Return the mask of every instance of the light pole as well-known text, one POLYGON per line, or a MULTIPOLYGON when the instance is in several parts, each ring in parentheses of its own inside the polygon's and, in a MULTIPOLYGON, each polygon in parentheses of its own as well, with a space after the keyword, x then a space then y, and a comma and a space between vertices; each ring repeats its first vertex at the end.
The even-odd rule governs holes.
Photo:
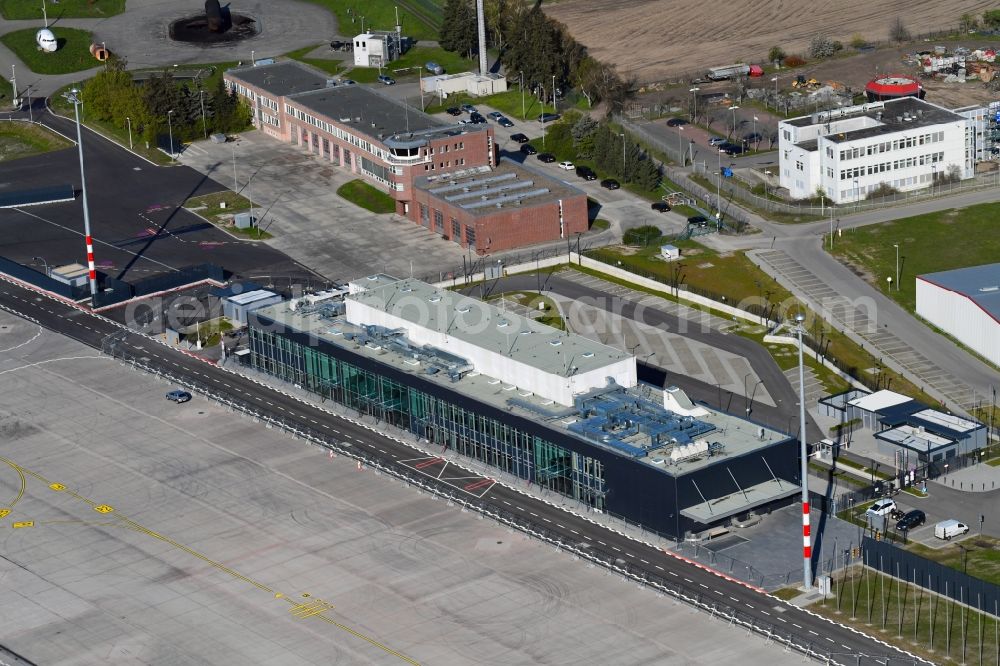
POLYGON ((234 180, 234 187, 233 189, 234 193, 238 193, 239 188, 238 187, 237 171, 236 160, 236 156, 235 149, 238 142, 234 141, 232 149, 233 151, 233 158, 234 180))
POLYGON ((778 77, 776 76, 771 79, 771 80, 775 85, 775 101, 776 111, 778 108, 778 77))
POLYGON ((35 256, 32 260, 40 261, 44 264, 45 272, 46 276, 49 276, 50 274, 47 262, 45 259, 39 256, 35 256))
POLYGON ((12 89, 12 102, 16 104, 17 94, 16 78, 15 71, 15 65, 13 64, 11 65, 12 75, 11 79, 12 89))
POLYGON ((756 153, 758 149, 759 143, 759 139, 756 132, 756 123, 758 119, 756 115, 753 115, 753 128, 752 132, 754 144, 754 152, 756 153))
POLYGON ((935 193, 936 173, 936 164, 932 164, 932 185, 931 183, 932 197, 933 197, 935 193))
POLYGON ((523 81, 523 71, 519 71, 519 85, 521 94, 522 108, 522 120, 526 120, 526 114, 525 101, 523 81))
POLYGON ((799 413, 800 427, 799 431, 801 466, 801 482, 802 504, 804 588, 808 593, 811 589, 811 552, 810 517, 808 487, 808 465, 806 436, 804 377, 803 342, 803 324, 805 317, 802 313, 798 313, 795 318, 798 341, 799 381, 799 413))
POLYGON ((199 94, 203 124, 203 135, 207 140, 207 127, 203 95, 205 94, 206 90, 199 90, 199 94))
POLYGON ((93 245, 90 228, 89 209, 88 205, 84 166, 81 129, 79 111, 79 90, 74 88, 66 95, 66 99, 71 102, 74 106, 81 177, 81 193, 85 231, 85 237, 88 265, 91 300, 92 306, 97 304, 95 302, 97 290, 96 274, 93 249, 93 245))
POLYGON ((126 117, 128 128, 129 139, 130 151, 133 147, 131 121, 130 117, 126 117))
POLYGON ((834 208, 831 204, 830 213, 830 250, 833 251, 834 241, 834 208))
POLYGON ((175 155, 172 137, 172 126, 171 117, 175 110, 170 109, 167 114, 168 120, 168 125, 169 143, 171 160, 175 162, 175 155))
POLYGON ((621 133, 618 135, 622 138, 623 172, 623 180, 627 183, 626 152, 625 133, 621 133))
POLYGON ((692 122, 697 123, 697 92, 701 89, 698 87, 694 87, 688 90, 693 94, 694 108, 693 106, 692 122))
POLYGON ((860 201, 861 199, 859 186, 858 179, 854 178, 853 180, 854 192, 855 198, 856 210, 858 210, 860 206, 860 201))
POLYGON ((733 128, 732 132, 731 137, 736 134, 736 116, 735 111, 741 108, 737 105, 729 107, 733 114, 733 128))
POLYGON ((895 269, 896 290, 899 291, 899 244, 894 242, 895 254, 896 254, 895 269))
POLYGON ((721 156, 722 152, 721 148, 718 152, 719 165, 717 174, 717 229, 721 224, 721 181, 722 177, 721 160, 721 156))
POLYGON ((683 150, 682 139, 682 131, 684 128, 682 125, 677 127, 678 138, 679 158, 680 158, 681 166, 686 166, 685 155, 685 151, 683 150))

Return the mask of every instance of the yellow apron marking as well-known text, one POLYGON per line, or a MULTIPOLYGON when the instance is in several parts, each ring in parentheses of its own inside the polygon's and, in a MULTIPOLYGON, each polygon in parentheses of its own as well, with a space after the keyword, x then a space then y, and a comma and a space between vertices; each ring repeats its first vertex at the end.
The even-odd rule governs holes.
POLYGON ((11 513, 11 509, 7 508, 4 508, 0 509, 0 519, 4 518, 5 517, 11 513))
POLYGON ((112 506, 102 504, 97 506, 93 507, 95 511, 99 512, 104 514, 113 512, 114 510, 112 506))
POLYGON ((58 483, 51 483, 49 486, 50 489, 57 492, 66 490, 66 486, 62 484, 58 483))
POLYGON ((34 521, 20 521, 18 522, 14 522, 12 525, 13 528, 19 528, 34 527, 34 521))

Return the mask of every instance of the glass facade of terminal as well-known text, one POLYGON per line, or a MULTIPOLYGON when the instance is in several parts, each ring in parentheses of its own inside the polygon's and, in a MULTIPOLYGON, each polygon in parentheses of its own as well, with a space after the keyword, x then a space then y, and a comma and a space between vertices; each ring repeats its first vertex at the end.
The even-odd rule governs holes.
POLYGON ((571 451, 470 408, 428 393, 324 352, 322 345, 307 346, 283 335, 251 326, 249 330, 252 364, 256 369, 303 387, 316 394, 407 431, 436 444, 597 508, 604 511, 606 490, 603 464, 597 459, 571 451))

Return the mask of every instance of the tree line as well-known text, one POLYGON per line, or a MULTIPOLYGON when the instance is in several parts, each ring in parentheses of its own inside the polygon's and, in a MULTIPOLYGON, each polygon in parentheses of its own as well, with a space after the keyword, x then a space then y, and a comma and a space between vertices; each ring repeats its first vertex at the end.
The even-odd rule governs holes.
POLYGON ((168 114, 171 110, 169 125, 176 142, 201 138, 208 133, 225 133, 245 130, 250 125, 251 111, 235 93, 226 90, 220 77, 209 89, 204 89, 200 80, 179 84, 168 70, 151 77, 143 83, 136 83, 125 69, 125 61, 117 59, 109 62, 107 69, 100 72, 84 84, 81 97, 86 106, 88 117, 124 128, 129 121, 133 132, 149 142, 156 142, 158 137, 168 133, 168 114))
MULTIPOLYGON (((574 40, 563 25, 545 15, 538 2, 528 5, 521 0, 484 0, 488 45, 497 49, 509 80, 519 79, 526 88, 535 92, 543 101, 551 100, 553 93, 553 76, 556 88, 574 87, 586 98, 590 106, 603 101, 613 109, 621 107, 634 91, 634 80, 620 77, 613 65, 602 63, 589 55, 586 48, 574 40)), ((478 50, 477 19, 473 0, 445 0, 439 43, 443 49, 470 57, 478 50)))
POLYGON ((660 184, 662 174, 660 166, 652 158, 629 133, 619 131, 606 120, 599 122, 586 115, 581 115, 571 128, 571 133, 577 154, 580 158, 593 160, 598 171, 611 174, 625 182, 631 182, 643 189, 652 191, 660 184))

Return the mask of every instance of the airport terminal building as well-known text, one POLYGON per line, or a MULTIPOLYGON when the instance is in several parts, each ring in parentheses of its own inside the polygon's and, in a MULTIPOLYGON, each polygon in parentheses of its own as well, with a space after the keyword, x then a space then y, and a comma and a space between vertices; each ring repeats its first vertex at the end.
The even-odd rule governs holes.
POLYGON ((637 381, 636 357, 594 341, 557 330, 458 293, 413 280, 377 275, 354 282, 347 291, 322 293, 257 309, 249 315, 251 364, 258 369, 409 432, 425 442, 425 448, 444 447, 605 512, 677 538, 708 529, 750 512, 788 502, 799 492, 797 440, 759 424, 691 402, 678 388, 661 389, 637 381))
POLYGON ((555 179, 512 162, 500 169, 493 127, 487 124, 460 124, 437 119, 369 87, 339 82, 298 62, 286 61, 225 71, 224 82, 251 106, 254 125, 268 136, 298 147, 388 192, 396 200, 396 213, 482 255, 530 244, 569 238, 588 229, 586 194, 555 179), (479 202, 452 203, 460 193, 451 190, 446 198, 434 194, 448 180, 477 190, 464 198, 479 197, 479 202), (519 184, 495 182, 513 177, 519 184))

